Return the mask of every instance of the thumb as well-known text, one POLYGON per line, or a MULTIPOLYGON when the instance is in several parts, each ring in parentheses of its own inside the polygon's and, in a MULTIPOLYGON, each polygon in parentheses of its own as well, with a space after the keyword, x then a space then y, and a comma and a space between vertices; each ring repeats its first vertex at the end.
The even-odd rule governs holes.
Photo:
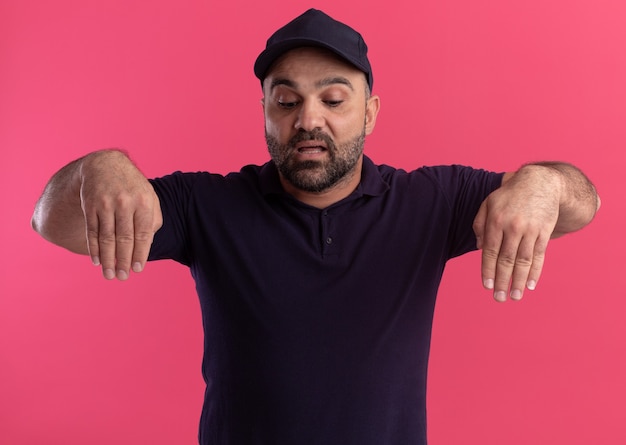
POLYGON ((475 217, 473 224, 473 228, 477 241, 477 249, 482 249, 484 236, 486 219, 487 211, 486 199, 481 205, 475 217))

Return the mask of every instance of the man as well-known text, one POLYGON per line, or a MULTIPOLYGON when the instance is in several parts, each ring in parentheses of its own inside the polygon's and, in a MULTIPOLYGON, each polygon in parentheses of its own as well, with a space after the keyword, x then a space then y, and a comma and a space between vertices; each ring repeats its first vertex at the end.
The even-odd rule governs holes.
POLYGON ((381 99, 372 94, 373 77, 365 43, 359 33, 317 10, 309 10, 273 34, 253 67, 262 85, 266 136, 271 162, 224 176, 206 173, 176 174, 148 181, 122 152, 111 150, 92 153, 67 165, 52 177, 35 209, 32 226, 45 238, 77 253, 90 255, 107 279, 125 279, 144 268, 146 260, 169 258, 190 266, 200 299, 205 333, 203 372, 207 387, 199 434, 200 444, 426 444, 426 373, 435 296, 447 260, 479 247, 483 250, 482 279, 497 301, 518 300, 538 283, 548 239, 580 229, 591 221, 600 204, 594 187, 577 168, 563 163, 526 165, 514 173, 499 174, 457 166, 419 169, 409 172, 375 164, 363 155, 364 138, 374 130, 381 99))

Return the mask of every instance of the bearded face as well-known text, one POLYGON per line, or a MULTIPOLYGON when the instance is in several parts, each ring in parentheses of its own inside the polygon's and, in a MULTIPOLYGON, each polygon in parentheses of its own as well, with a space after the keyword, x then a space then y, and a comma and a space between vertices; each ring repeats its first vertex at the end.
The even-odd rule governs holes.
POLYGON ((343 144, 337 146, 331 137, 319 129, 311 131, 299 130, 286 144, 282 144, 274 137, 266 134, 267 145, 271 157, 284 179, 300 190, 317 193, 326 191, 342 181, 348 179, 354 174, 356 166, 363 152, 365 136, 365 128, 360 134, 343 144), (309 154, 312 159, 307 159, 309 154))

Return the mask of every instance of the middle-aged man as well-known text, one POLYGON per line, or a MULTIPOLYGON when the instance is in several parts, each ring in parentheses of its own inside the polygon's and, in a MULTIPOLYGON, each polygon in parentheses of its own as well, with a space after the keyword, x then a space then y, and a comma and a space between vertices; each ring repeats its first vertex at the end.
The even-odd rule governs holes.
POLYGON ((364 138, 373 131, 381 100, 372 93, 373 78, 365 43, 358 32, 317 10, 310 10, 272 34, 253 69, 262 83, 266 138, 271 161, 262 166, 249 166, 225 176, 207 173, 178 173, 152 180, 146 179, 123 152, 112 150, 94 152, 65 166, 51 178, 34 212, 32 225, 43 237, 77 253, 89 255, 107 278, 125 279, 144 268, 147 259, 173 259, 190 267, 201 303, 205 335, 203 374, 207 385, 199 437, 201 445, 291 444, 422 445, 426 443, 426 378, 432 319, 437 290, 447 260, 476 248, 482 248, 482 281, 498 301, 518 300, 538 283, 548 239, 579 229, 591 221, 600 204, 594 187, 576 167, 560 163, 528 164, 514 173, 498 174, 455 165, 407 171, 376 165, 363 154, 364 138))

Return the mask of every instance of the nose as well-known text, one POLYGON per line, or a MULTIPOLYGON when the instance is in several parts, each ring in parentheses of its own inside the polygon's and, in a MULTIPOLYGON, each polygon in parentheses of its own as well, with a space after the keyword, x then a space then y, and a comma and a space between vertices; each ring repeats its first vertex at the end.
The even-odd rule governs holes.
POLYGON ((301 104, 297 119, 294 127, 298 130, 312 131, 317 128, 323 128, 325 120, 324 117, 324 112, 322 104, 313 100, 304 100, 301 104))

